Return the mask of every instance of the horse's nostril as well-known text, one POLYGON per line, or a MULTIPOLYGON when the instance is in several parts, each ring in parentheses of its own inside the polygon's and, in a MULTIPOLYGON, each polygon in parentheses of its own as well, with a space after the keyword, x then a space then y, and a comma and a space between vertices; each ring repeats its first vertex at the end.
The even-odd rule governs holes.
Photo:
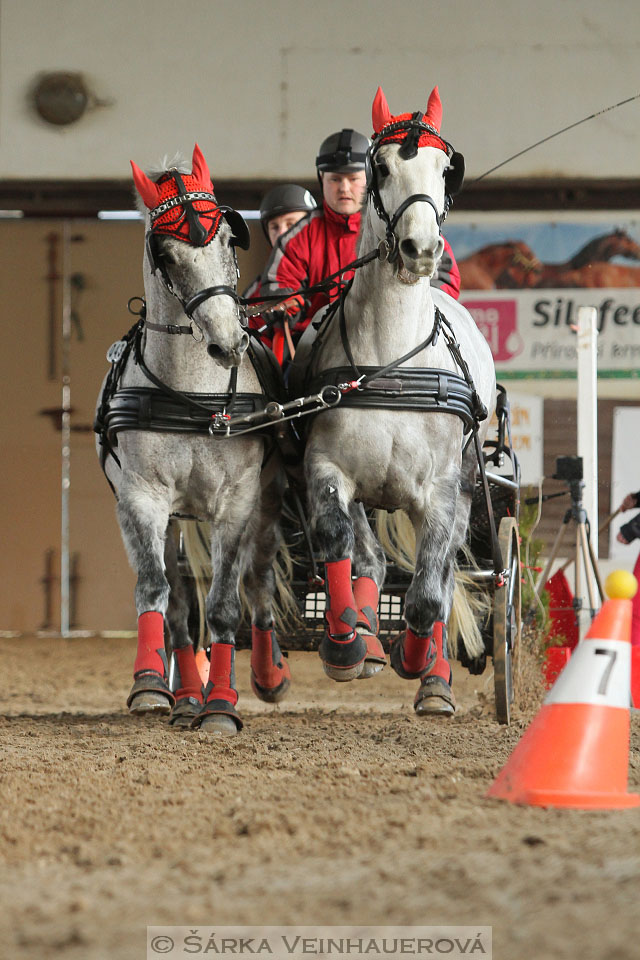
POLYGON ((401 253, 407 256, 412 259, 416 259, 419 255, 419 251, 416 245, 413 240, 409 239, 403 239, 400 244, 400 249, 401 253))
POLYGON ((249 344, 250 338, 248 334, 244 333, 241 338, 238 349, 241 356, 247 349, 249 344))
POLYGON ((211 342, 207 347, 207 351, 210 357, 211 357, 215 360, 222 360, 226 356, 225 352, 217 345, 211 342))

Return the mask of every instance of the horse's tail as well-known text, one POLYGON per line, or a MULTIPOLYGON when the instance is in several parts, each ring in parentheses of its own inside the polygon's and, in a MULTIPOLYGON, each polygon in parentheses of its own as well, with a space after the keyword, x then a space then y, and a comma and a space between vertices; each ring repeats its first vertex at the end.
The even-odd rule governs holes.
MULTIPOLYGON (((198 604, 199 620, 198 648, 207 644, 206 599, 212 580, 212 571, 210 550, 211 532, 210 524, 202 521, 188 520, 179 520, 179 528, 182 535, 182 544, 194 581, 198 604)), ((282 635, 287 629, 291 629, 300 624, 300 618, 297 601, 291 585, 293 576, 293 562, 286 544, 282 541, 274 565, 276 589, 273 605, 274 624, 278 633, 282 635)), ((241 578, 239 588, 243 618, 251 621, 251 607, 241 578)))
MULTIPOLYGON (((456 657, 458 649, 458 638, 461 637, 468 656, 474 660, 484 652, 484 644, 478 623, 486 623, 490 610, 490 600, 487 593, 479 589, 468 574, 461 570, 456 562, 454 570, 455 584, 452 609, 448 625, 448 639, 452 655, 456 657)), ((392 514, 379 509, 375 514, 377 537, 388 558, 403 570, 413 573, 415 566, 415 555, 416 545, 414 529, 405 511, 396 511, 392 514)), ((463 548, 465 560, 471 568, 478 569, 476 563, 467 549, 463 548)))

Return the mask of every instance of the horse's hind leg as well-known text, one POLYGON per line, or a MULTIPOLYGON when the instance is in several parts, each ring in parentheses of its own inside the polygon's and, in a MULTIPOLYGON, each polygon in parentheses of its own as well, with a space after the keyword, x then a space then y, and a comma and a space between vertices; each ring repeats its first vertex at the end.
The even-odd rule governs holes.
POLYGON ((377 636, 378 628, 378 619, 377 614, 380 592, 386 572, 386 561, 384 552, 371 530, 363 505, 359 503, 351 502, 350 513, 354 527, 353 572, 355 576, 353 583, 353 592, 357 610, 357 628, 365 641, 367 648, 367 653, 361 674, 358 679, 366 679, 372 677, 383 669, 387 662, 383 647, 377 636))
POLYGON ((195 657, 193 644, 188 629, 189 615, 193 598, 188 595, 178 564, 178 555, 174 532, 170 527, 168 531, 165 547, 165 570, 170 586, 166 620, 169 629, 170 645, 169 655, 174 657, 174 674, 173 691, 175 699, 169 722, 172 726, 189 727, 193 719, 199 712, 202 702, 202 684, 195 657))
POLYGON ((312 531, 319 551, 325 562, 325 579, 327 599, 326 614, 327 630, 320 644, 319 651, 325 671, 333 680, 346 681, 354 679, 360 675, 367 653, 366 643, 356 630, 358 615, 351 580, 351 558, 354 546, 354 532, 349 507, 352 498, 344 476, 333 464, 310 457, 306 461, 307 484, 312 531))
POLYGON ((135 590, 135 599, 138 618, 138 639, 137 654, 134 666, 134 682, 127 701, 130 712, 138 715, 152 713, 165 714, 170 712, 174 699, 168 684, 168 670, 164 636, 164 617, 168 606, 169 587, 164 568, 165 533, 168 521, 168 510, 165 505, 150 498, 143 498, 138 491, 121 488, 117 508, 118 519, 128 556, 138 578, 135 590))
POLYGON ((287 661, 282 655, 276 636, 273 614, 273 606, 276 587, 274 565, 280 542, 280 520, 284 482, 283 477, 277 476, 262 490, 257 528, 251 542, 251 553, 245 578, 245 584, 252 606, 251 686, 255 694, 263 701, 273 703, 281 701, 289 688, 291 675, 287 661))
POLYGON ((417 535, 416 569, 406 596, 405 608, 406 632, 394 643, 391 653, 391 663, 396 673, 405 678, 420 678, 421 684, 413 706, 419 716, 435 715, 448 716, 455 712, 455 699, 451 690, 451 670, 448 659, 446 624, 451 608, 454 585, 453 563, 456 551, 453 536, 455 532, 457 477, 442 478, 434 492, 421 524, 419 515, 412 516, 417 535))

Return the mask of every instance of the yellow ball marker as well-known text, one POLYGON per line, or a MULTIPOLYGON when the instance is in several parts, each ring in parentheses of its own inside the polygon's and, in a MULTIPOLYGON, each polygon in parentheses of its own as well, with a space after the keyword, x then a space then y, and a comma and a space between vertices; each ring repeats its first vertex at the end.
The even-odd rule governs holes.
POLYGON ((609 598, 614 599, 632 599, 635 595, 638 589, 638 582, 635 576, 631 573, 625 570, 614 570, 607 576, 604 587, 609 598))

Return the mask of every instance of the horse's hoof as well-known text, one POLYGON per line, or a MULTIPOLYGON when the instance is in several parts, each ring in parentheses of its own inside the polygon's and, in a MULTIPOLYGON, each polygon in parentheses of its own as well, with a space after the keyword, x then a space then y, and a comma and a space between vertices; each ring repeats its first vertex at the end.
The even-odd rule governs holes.
POLYGON ((202 704, 199 711, 192 721, 191 725, 192 729, 201 729, 206 732, 226 736, 234 736, 243 728, 243 721, 232 703, 221 698, 214 698, 202 704))
POLYGON ((160 693, 146 691, 135 695, 129 702, 129 712, 136 716, 140 716, 149 714, 158 716, 167 715, 171 712, 171 702, 169 698, 160 693))
POLYGON ((285 696, 290 687, 290 678, 286 675, 279 685, 273 688, 262 687, 257 681, 252 670, 251 677, 251 686, 254 693, 258 698, 264 702, 271 703, 279 703, 285 696))
POLYGON ((181 728, 186 728, 190 727, 195 717, 199 715, 202 706, 201 701, 194 696, 184 697, 178 699, 172 710, 169 721, 169 725, 181 728))
POLYGON ((450 686, 443 678, 437 675, 424 677, 414 701, 414 709, 417 717, 448 717, 454 714, 456 707, 455 699, 450 686))
POLYGON ((320 642, 319 653, 322 660, 325 673, 332 679, 339 682, 350 681, 359 677, 362 672, 367 652, 367 647, 365 641, 355 630, 353 636, 343 641, 337 639, 326 633, 320 642))
POLYGON ((367 659, 364 663, 361 672, 356 679, 369 679, 378 674, 383 670, 386 662, 384 663, 367 659))
POLYGON ((387 663, 386 657, 382 645, 377 637, 370 634, 363 635, 367 648, 367 655, 364 662, 362 670, 357 679, 369 679, 382 671, 387 663))
POLYGON ((337 682, 347 682, 359 678, 364 668, 364 661, 349 668, 338 668, 323 661, 323 668, 327 676, 337 682))
POLYGON ((169 714, 175 702, 175 698, 163 676, 155 671, 148 671, 134 677, 134 681, 127 700, 127 706, 131 714, 138 716, 147 714, 164 715, 169 714))
POLYGON ((235 736, 239 733, 239 729, 234 719, 230 716, 222 714, 212 714, 202 719, 199 725, 199 729, 205 733, 220 736, 230 737, 235 736))

